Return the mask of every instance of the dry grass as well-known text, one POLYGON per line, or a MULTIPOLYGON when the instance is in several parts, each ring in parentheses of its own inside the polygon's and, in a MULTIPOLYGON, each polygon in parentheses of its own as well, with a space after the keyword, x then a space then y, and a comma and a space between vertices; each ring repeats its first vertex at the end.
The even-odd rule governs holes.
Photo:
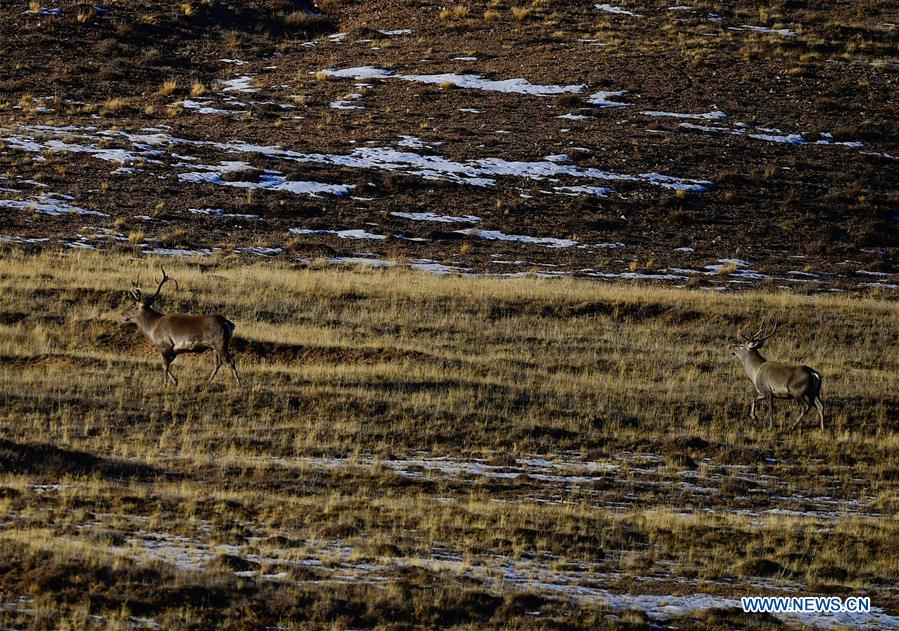
POLYGON ((166 80, 162 85, 159 90, 159 94, 163 96, 169 96, 173 94, 176 90, 178 85, 176 80, 166 80))
MULTIPOLYGON (((896 511, 895 461, 899 375, 895 357, 881 350, 895 346, 899 312, 895 303, 843 296, 706 292, 540 279, 448 278, 393 270, 293 268, 283 263, 250 264, 221 260, 163 261, 181 288, 164 288, 161 309, 224 314, 237 323, 236 356, 246 387, 236 390, 223 374, 208 391, 201 386, 210 358, 180 358, 173 366, 183 386, 163 389, 159 362, 134 329, 119 321, 131 280, 141 271, 145 290, 152 290, 154 261, 107 254, 29 255, 9 250, 0 261, 0 364, 4 471, 0 507, 11 529, 0 542, 0 582, 10 594, 24 594, 31 583, 48 627, 89 614, 119 620, 130 590, 159 585, 138 611, 168 627, 187 627, 187 619, 243 625, 362 627, 384 622, 384 611, 445 626, 448 619, 489 627, 526 626, 526 611, 543 610, 550 626, 595 628, 604 617, 602 602, 586 603, 575 613, 551 596, 536 595, 518 610, 519 590, 496 579, 496 562, 563 573, 586 563, 589 575, 610 575, 605 587, 622 593, 642 589, 638 576, 697 577, 710 593, 733 595, 748 575, 858 591, 899 579, 888 545, 897 535, 896 521, 851 514, 839 518, 737 514, 736 509, 759 511, 775 496, 859 498, 868 510, 896 511), (777 313, 783 334, 769 343, 772 357, 808 361, 824 374, 830 429, 780 435, 746 422, 751 384, 725 350, 739 328, 777 313), (420 451, 464 460, 478 455, 497 467, 540 453, 556 459, 616 464, 615 472, 584 485, 434 474, 402 475, 388 461, 420 451), (200 558, 200 570, 181 571, 159 562, 144 532, 158 532, 200 558), (64 577, 92 576, 92 604, 84 605, 64 577), (709 495, 683 494, 684 471, 693 471, 709 495), (244 567, 279 576, 278 582, 233 576, 244 567), (436 548, 452 551, 460 561, 446 570, 434 558, 436 548), (381 588, 368 585, 368 564, 390 577, 381 588), (323 454, 347 459, 337 467, 311 457, 323 454), (200 597, 191 610, 180 595, 185 588, 200 597), (320 565, 301 571, 294 563, 311 559, 320 565), (305 601, 304 614, 281 605, 305 601), (65 485, 52 491, 33 485, 53 482, 65 485), (31 454, 42 443, 50 453, 31 454)), ((33 625, 35 619, 6 613, 5 624, 33 625)))
MULTIPOLYGON (((897 318, 895 303, 860 298, 743 293, 736 295, 666 289, 596 285, 590 282, 442 278, 429 275, 379 271, 291 270, 279 264, 234 268, 207 263, 189 264, 173 261, 168 264, 184 288, 168 297, 164 308, 222 312, 238 323, 238 336, 261 347, 241 362, 252 376, 248 392, 273 399, 270 411, 260 410, 260 421, 278 421, 278 401, 287 394, 271 390, 269 379, 274 373, 295 384, 317 417, 326 418, 333 402, 306 395, 328 391, 340 383, 351 387, 340 416, 352 424, 366 408, 389 404, 388 423, 403 436, 419 432, 401 424, 420 415, 443 417, 448 429, 461 416, 508 418, 507 443, 526 437, 528 428, 543 425, 570 430, 572 447, 583 447, 631 425, 663 431, 673 426, 736 441, 744 433, 766 441, 765 430, 744 425, 752 385, 726 351, 740 327, 747 328, 762 318, 779 317, 782 333, 768 346, 771 357, 811 363, 824 375, 831 425, 838 435, 847 432, 861 440, 892 430, 886 416, 895 410, 898 380, 895 361, 879 351, 894 344, 897 318), (866 343, 859 346, 847 337, 852 330, 864 331, 866 343), (292 353, 321 360, 291 362, 292 353), (370 358, 341 363, 340 355, 370 358)), ((162 390, 148 352, 122 356, 123 348, 96 343, 96 335, 127 341, 126 349, 141 348, 136 334, 119 326, 117 310, 129 281, 146 264, 111 256, 86 258, 83 272, 60 273, 53 255, 24 258, 14 254, 3 260, 6 311, 29 313, 37 290, 67 296, 63 314, 43 313, 1 330, 0 353, 25 357, 60 354, 126 363, 147 397, 181 397, 162 390), (63 318, 57 326, 38 325, 42 317, 63 318), (23 280, 43 275, 50 275, 32 287, 23 280)), ((183 245, 190 237, 183 230, 164 235, 163 245, 183 245)), ((62 389, 98 386, 91 382, 57 384, 62 389)), ((522 450, 541 446, 527 440, 522 450)))

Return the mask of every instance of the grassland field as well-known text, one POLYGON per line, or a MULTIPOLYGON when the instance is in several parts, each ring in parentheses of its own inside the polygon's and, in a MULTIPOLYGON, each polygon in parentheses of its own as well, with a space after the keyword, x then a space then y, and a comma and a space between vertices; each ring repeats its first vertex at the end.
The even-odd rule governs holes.
MULTIPOLYGON (((108 253, 29 253, 7 247, 0 258, 0 625, 10 628, 641 628, 658 623, 681 628, 765 628, 837 623, 742 614, 733 599, 748 594, 869 594, 885 625, 899 613, 898 556, 899 309, 896 302, 869 296, 680 289, 560 279, 439 276, 396 269, 345 268, 221 257, 165 261, 108 253), (160 262, 180 285, 163 287, 160 310, 224 314, 237 325, 233 347, 244 385, 238 388, 224 371, 206 388, 210 355, 180 356, 172 366, 181 386, 164 388, 160 360, 134 326, 121 321, 132 279, 151 291, 160 262), (781 330, 764 348, 771 358, 808 363, 824 375, 825 431, 811 418, 795 433, 747 420, 753 385, 726 348, 744 331, 777 318, 781 330)), ((780 401, 777 419, 791 422, 797 408, 780 401)))

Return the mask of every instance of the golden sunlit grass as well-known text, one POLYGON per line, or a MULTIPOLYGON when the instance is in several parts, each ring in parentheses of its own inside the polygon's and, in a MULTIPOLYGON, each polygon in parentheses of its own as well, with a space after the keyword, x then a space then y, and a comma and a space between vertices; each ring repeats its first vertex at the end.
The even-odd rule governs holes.
POLYGON ((159 90, 159 94, 163 96, 169 96, 173 94, 177 88, 177 81, 173 79, 171 80, 166 80, 162 85, 159 90))
MULTIPOLYGON (((277 420, 280 395, 268 382, 271 375, 299 381, 300 391, 324 392, 341 383, 354 383, 342 415, 348 420, 381 402, 391 402, 388 425, 401 432, 407 419, 439 412, 450 428, 456 416, 498 414, 508 418, 509 442, 527 436, 527 428, 545 424, 573 432, 572 443, 583 446, 623 425, 691 428, 726 436, 764 431, 744 424, 752 387, 737 363, 725 352, 740 327, 747 329, 763 318, 781 320, 781 332, 766 350, 773 358, 810 363, 823 374, 830 426, 842 431, 869 433, 885 429, 883 417, 899 382, 894 362, 877 350, 888 346, 898 318, 894 303, 847 297, 741 293, 736 295, 567 281, 442 278, 424 274, 358 270, 289 270, 275 264, 236 268, 171 261, 168 271, 181 282, 181 291, 167 290, 163 308, 173 311, 186 304, 199 311, 220 311, 239 324, 237 336, 262 345, 240 362, 251 376, 249 392, 272 399, 273 408, 260 410, 261 419, 277 420), (847 353, 843 332, 850 326, 866 332, 868 343, 847 353), (341 363, 340 355, 369 358, 341 363), (290 361, 291 354, 318 359, 290 361)), ((178 396, 162 392, 154 356, 142 350, 138 334, 119 325, 117 310, 132 277, 149 265, 115 257, 88 257, 87 273, 75 270, 61 276, 52 256, 28 257, 9 256, 2 263, 8 311, 28 311, 33 291, 55 289, 62 295, 105 295, 104 301, 73 302, 61 316, 66 324, 39 327, 7 326, 1 329, 0 352, 18 356, 53 354, 106 357, 125 364, 149 395, 178 396), (95 340, 101 333, 126 343, 132 354, 95 340), (19 280, 44 273, 52 277, 32 288, 19 280)), ((177 246, 190 242, 187 231, 169 231, 158 236, 160 245, 177 246)), ((325 416, 333 401, 304 397, 307 404, 325 416)), ((175 371, 200 378, 190 360, 178 360, 175 371)), ((58 384, 64 389, 89 387, 78 374, 63 374, 75 382, 58 384)), ((352 437, 332 436, 342 446, 352 437)))

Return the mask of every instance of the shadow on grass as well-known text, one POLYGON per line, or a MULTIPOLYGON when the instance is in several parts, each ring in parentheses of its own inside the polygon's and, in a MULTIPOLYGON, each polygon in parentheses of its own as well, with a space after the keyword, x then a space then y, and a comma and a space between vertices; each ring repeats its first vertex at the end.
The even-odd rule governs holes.
POLYGON ((109 479, 143 479, 172 478, 174 474, 143 464, 99 457, 86 452, 63 449, 49 444, 26 444, 0 439, 0 472, 14 474, 27 474, 56 479, 66 476, 97 476, 109 479))

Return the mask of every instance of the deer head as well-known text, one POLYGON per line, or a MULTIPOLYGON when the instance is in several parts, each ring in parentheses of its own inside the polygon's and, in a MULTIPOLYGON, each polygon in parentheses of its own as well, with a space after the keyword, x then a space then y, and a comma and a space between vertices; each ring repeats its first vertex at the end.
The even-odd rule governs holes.
MULTIPOLYGON (((172 280, 166 273, 164 269, 160 266, 162 274, 162 278, 159 282, 156 291, 152 296, 145 298, 139 286, 139 273, 137 279, 133 281, 129 294, 134 301, 133 305, 123 313, 123 317, 124 321, 129 322, 135 321, 140 313, 148 310, 152 310, 153 303, 159 295, 163 286, 167 281, 172 280)), ((176 289, 178 286, 177 280, 175 280, 176 289)))
POLYGON ((770 338, 776 333, 778 326, 776 319, 772 330, 767 334, 763 334, 764 324, 763 322, 756 332, 748 336, 741 331, 739 333, 744 340, 742 344, 732 346, 730 350, 732 355, 742 358, 751 351, 759 349, 763 346, 765 341, 770 338))

